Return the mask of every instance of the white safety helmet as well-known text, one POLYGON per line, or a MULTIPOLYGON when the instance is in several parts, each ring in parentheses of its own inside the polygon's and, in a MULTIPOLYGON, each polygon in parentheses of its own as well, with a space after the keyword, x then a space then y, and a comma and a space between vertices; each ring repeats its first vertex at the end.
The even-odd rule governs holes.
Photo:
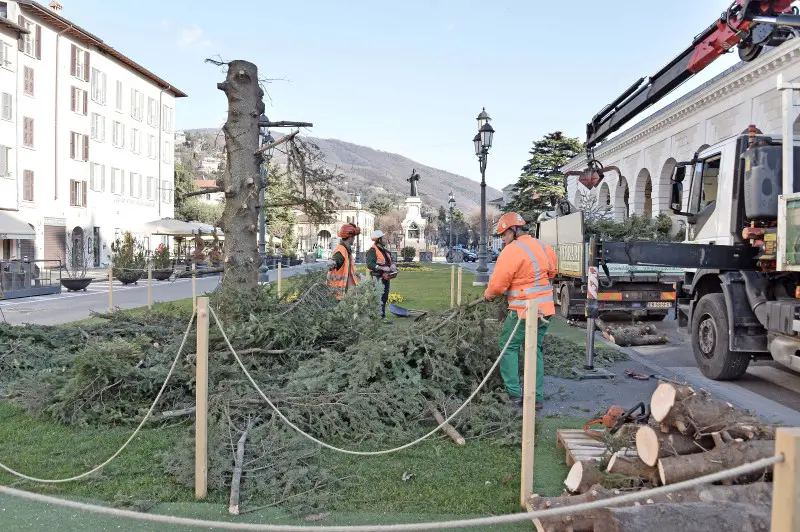
POLYGON ((371 238, 374 242, 375 241, 383 237, 384 235, 383 231, 379 230, 377 230, 372 233, 371 238))

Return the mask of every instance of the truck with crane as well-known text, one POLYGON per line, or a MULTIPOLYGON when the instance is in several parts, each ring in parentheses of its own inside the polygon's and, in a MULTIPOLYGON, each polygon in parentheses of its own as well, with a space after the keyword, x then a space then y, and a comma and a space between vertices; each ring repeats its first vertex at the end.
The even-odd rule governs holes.
MULTIPOLYGON (((790 368, 800 371, 800 170, 793 162, 800 154, 800 139, 793 131, 794 110, 800 105, 800 84, 789 83, 779 75, 776 89, 782 91, 783 127, 780 134, 764 134, 754 124, 740 134, 721 141, 694 154, 691 160, 678 162, 671 177, 670 210, 688 223, 687 242, 677 243, 639 241, 597 243, 588 253, 603 275, 610 279, 609 264, 670 266, 684 269, 683 278, 676 283, 675 309, 679 326, 688 329, 697 366, 706 377, 717 380, 735 379, 743 375, 752 359, 770 358, 790 368)), ((577 173, 578 181, 591 190, 611 171, 621 172, 615 167, 605 167, 594 156, 595 146, 736 45, 742 62, 753 61, 764 47, 775 47, 799 35, 800 17, 791 0, 737 0, 685 50, 654 75, 639 80, 587 123, 587 167, 577 173)), ((589 314, 596 314, 597 308, 590 304, 589 314)))

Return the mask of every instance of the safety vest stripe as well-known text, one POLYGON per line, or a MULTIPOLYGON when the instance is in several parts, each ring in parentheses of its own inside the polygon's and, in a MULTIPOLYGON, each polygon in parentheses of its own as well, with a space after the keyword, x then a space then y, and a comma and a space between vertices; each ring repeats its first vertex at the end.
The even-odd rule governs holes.
POLYGON ((505 292, 504 295, 513 297, 518 296, 522 294, 530 294, 545 293, 551 291, 552 289, 549 285, 544 287, 534 287, 526 288, 522 290, 510 290, 505 292))
POLYGON ((539 280, 540 274, 538 263, 532 251, 526 245, 519 241, 515 241, 514 244, 515 244, 522 248, 529 257, 534 268, 535 272, 535 278, 537 282, 539 280))
POLYGON ((549 256, 546 251, 546 250, 542 241, 538 239, 534 239, 541 249, 543 254, 546 258, 548 263, 548 269, 552 269, 552 264, 549 256))
MULTIPOLYGON (((527 306, 527 300, 517 300, 508 302, 508 306, 510 309, 514 309, 518 308, 523 309, 527 306)), ((553 302, 553 294, 548 294, 550 295, 534 298, 531 300, 534 301, 538 304, 537 305, 542 303, 553 302)))

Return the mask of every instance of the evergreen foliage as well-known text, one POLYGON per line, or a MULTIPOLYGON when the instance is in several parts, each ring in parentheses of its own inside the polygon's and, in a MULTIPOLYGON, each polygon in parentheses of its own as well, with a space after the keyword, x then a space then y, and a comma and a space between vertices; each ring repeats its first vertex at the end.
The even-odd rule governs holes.
POLYGON ((534 142, 530 154, 530 158, 523 168, 514 189, 515 196, 514 200, 504 208, 506 212, 518 212, 529 222, 534 221, 541 213, 552 209, 558 200, 566 197, 566 177, 559 169, 573 157, 584 151, 582 143, 576 138, 566 137, 560 130, 546 135, 540 140, 534 142))

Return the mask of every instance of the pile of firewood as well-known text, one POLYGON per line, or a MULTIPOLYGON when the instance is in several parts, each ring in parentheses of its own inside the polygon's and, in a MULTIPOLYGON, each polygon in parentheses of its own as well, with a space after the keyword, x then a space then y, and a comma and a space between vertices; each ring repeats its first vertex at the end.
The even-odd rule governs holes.
MULTIPOLYGON (((618 449, 599 461, 579 461, 574 464, 565 482, 570 494, 549 498, 533 496, 530 507, 534 510, 567 506, 611 497, 627 491, 677 483, 728 469, 772 456, 774 452, 775 427, 764 423, 755 416, 728 403, 713 400, 708 393, 684 386, 661 382, 651 397, 651 414, 654 421, 644 425, 626 424, 620 432, 630 445, 618 449)), ((535 521, 538 532, 572 531, 577 532, 623 531, 645 530, 658 517, 660 529, 687 532, 713 530, 769 530, 772 487, 770 467, 717 484, 684 489, 666 495, 648 498, 632 504, 535 521)))
POLYGON ((654 324, 646 324, 639 322, 624 324, 608 323, 598 319, 595 323, 597 328, 602 334, 605 339, 620 346, 633 346, 654 345, 667 343, 668 340, 666 334, 660 334, 654 324))

